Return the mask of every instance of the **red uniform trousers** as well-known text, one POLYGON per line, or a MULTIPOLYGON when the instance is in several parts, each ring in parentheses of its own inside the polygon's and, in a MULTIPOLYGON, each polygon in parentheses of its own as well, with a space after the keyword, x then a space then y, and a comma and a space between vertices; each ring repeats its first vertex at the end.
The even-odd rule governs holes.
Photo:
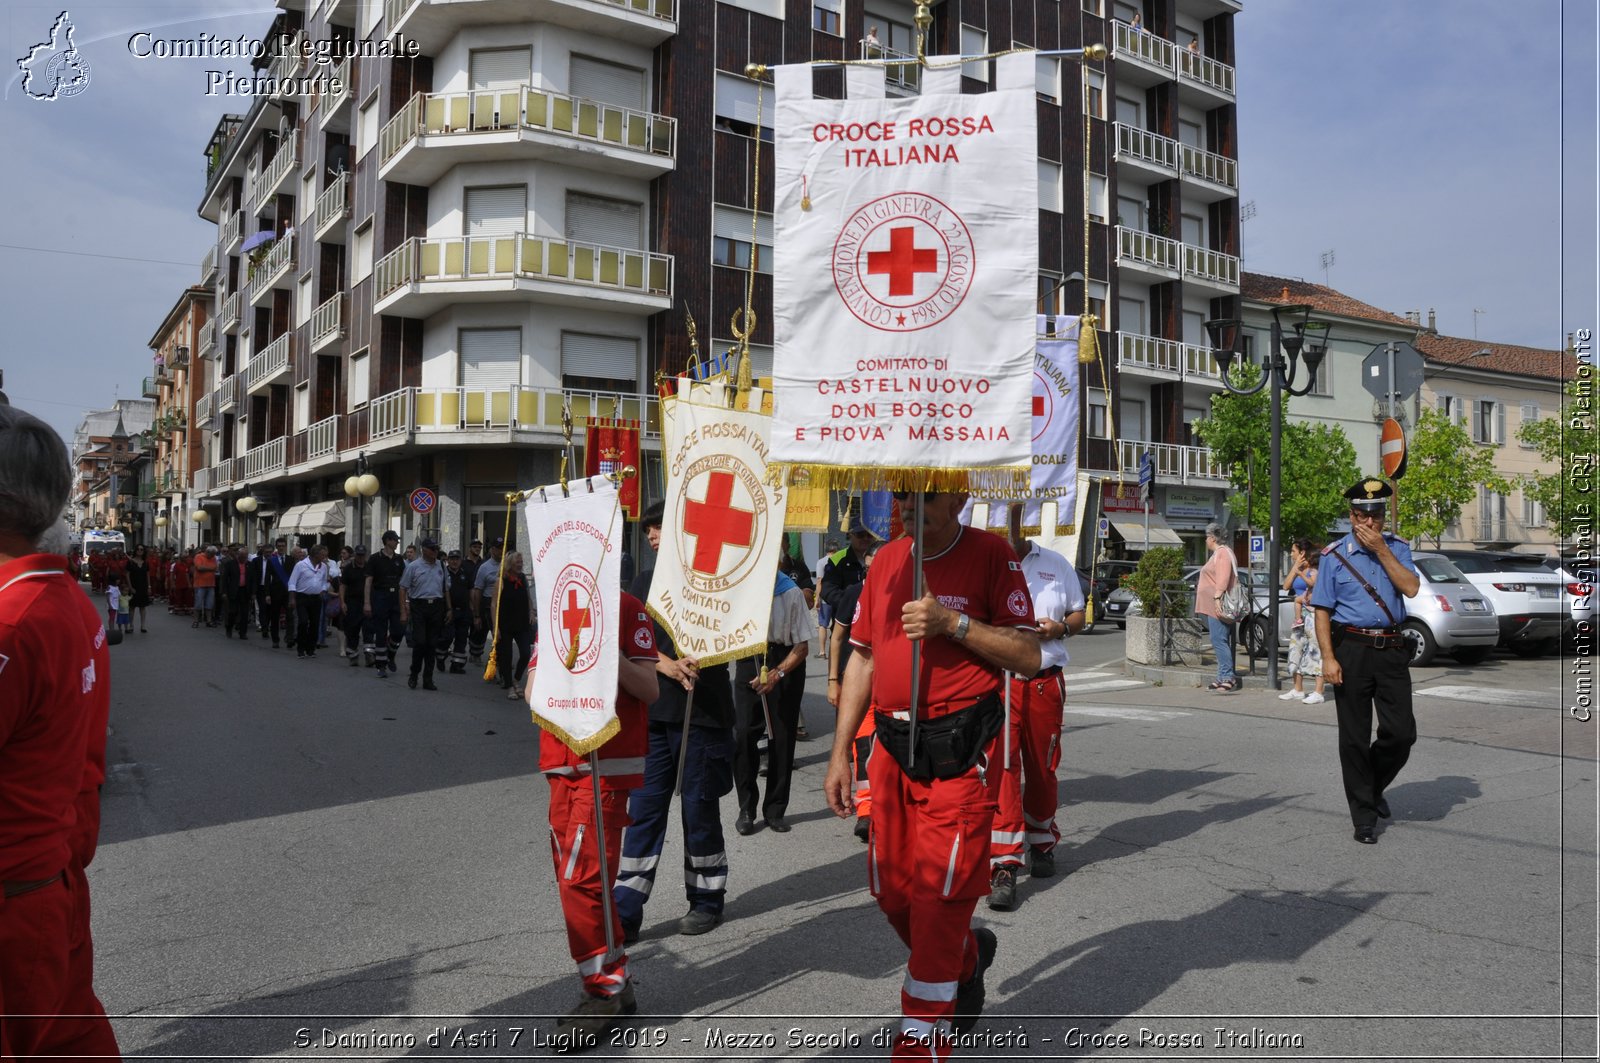
POLYGON ((871 793, 868 765, 874 747, 875 737, 874 713, 870 711, 864 715, 863 721, 857 732, 852 749, 852 764, 854 769, 855 787, 853 798, 857 817, 862 819, 871 817, 871 793))
MULTIPOLYGON (((576 962, 586 993, 597 996, 611 996, 621 992, 628 978, 626 954, 622 947, 624 932, 613 905, 613 936, 618 952, 608 960, 601 890, 610 884, 602 883, 598 848, 595 842, 594 787, 588 775, 573 777, 551 775, 549 816, 553 859, 572 957, 576 962)), ((629 791, 602 785, 607 867, 614 878, 619 864, 623 830, 630 822, 627 812, 629 791)))
MULTIPOLYGON (((991 866, 1021 866, 1027 846, 1047 852, 1055 847, 1060 837, 1055 818, 1059 803, 1056 773, 1061 757, 1061 740, 1065 682, 1058 668, 1031 679, 1013 678, 1010 682, 1010 759, 1005 765, 990 847, 991 866)), ((1003 746, 997 752, 997 757, 1004 757, 1003 746)))
POLYGON ((989 892, 989 870, 986 856, 1001 775, 983 762, 956 779, 922 782, 910 780, 891 756, 881 750, 869 760, 870 785, 875 798, 869 852, 869 883, 882 911, 910 952, 902 992, 902 1024, 892 1055, 897 1060, 948 1059, 957 986, 974 975, 978 949, 970 924, 978 900, 989 892))
POLYGON ((92 986, 93 953, 87 879, 83 870, 74 864, 53 884, 10 898, 0 897, 0 1016, 0 1058, 37 1056, 121 1058, 116 1038, 92 986))

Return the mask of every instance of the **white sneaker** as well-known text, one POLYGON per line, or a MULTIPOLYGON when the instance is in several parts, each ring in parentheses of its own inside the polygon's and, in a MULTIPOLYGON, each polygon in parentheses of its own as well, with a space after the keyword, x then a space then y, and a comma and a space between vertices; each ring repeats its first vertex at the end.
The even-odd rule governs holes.
POLYGON ((1292 689, 1279 695, 1278 699, 1283 701, 1300 700, 1306 698, 1307 695, 1302 691, 1297 691, 1292 689))
POLYGON ((1322 693, 1313 692, 1305 696, 1303 700, 1304 704, 1318 704, 1323 703, 1327 700, 1322 693))

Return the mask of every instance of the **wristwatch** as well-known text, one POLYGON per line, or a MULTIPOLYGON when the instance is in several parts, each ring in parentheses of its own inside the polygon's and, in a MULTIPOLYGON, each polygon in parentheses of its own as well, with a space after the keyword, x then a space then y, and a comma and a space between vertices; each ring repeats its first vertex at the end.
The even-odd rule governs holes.
POLYGON ((771 675, 775 676, 777 681, 781 681, 784 677, 784 673, 782 669, 774 669, 771 675))
POLYGON ((949 637, 956 641, 965 641, 970 627, 970 616, 964 613, 959 614, 955 629, 949 637))

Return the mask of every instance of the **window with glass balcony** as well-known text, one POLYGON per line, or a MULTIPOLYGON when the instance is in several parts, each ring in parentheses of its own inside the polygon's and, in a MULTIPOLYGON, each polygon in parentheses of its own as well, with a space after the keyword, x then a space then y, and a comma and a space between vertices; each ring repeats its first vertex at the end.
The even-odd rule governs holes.
POLYGON ((771 274, 772 270, 772 215, 763 212, 756 216, 754 230, 755 242, 752 246, 752 220, 750 211, 716 204, 713 216, 713 263, 745 270, 750 268, 753 248, 756 272, 771 274))

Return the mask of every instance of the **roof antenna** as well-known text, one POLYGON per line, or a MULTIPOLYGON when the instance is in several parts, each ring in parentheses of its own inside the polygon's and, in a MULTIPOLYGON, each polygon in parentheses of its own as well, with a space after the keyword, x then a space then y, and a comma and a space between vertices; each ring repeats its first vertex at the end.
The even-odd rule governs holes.
POLYGON ((1483 314, 1487 313, 1487 311, 1479 308, 1475 308, 1471 311, 1473 315, 1474 335, 1474 340, 1478 340, 1478 317, 1483 314))

